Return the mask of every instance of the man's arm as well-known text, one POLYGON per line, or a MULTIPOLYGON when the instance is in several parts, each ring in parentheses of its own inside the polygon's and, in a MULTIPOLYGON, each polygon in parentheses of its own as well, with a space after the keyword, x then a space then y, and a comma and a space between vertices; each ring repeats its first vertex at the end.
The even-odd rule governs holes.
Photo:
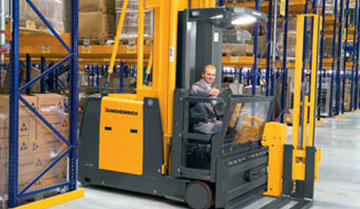
POLYGON ((206 97, 210 96, 210 90, 207 88, 206 87, 202 87, 196 83, 192 85, 190 94, 193 96, 197 96, 206 97))

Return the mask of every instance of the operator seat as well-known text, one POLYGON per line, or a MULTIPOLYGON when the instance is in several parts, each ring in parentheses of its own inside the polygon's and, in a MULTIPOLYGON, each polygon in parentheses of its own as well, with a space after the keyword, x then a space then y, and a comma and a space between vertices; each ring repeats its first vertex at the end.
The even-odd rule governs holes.
MULTIPOLYGON (((205 117, 197 116, 192 116, 189 110, 189 125, 188 130, 190 133, 194 133, 199 134, 208 135, 210 139, 209 141, 200 140, 196 138, 188 139, 187 148, 187 158, 186 163, 187 167, 191 168, 206 169, 210 169, 211 157, 211 143, 213 136, 220 133, 212 134, 207 134, 194 130, 194 125, 202 122, 206 122, 208 119, 204 116, 205 117)), ((221 119, 223 118, 224 114, 224 104, 221 102, 216 102, 218 103, 214 106, 214 110, 216 118, 224 123, 221 119)), ((228 131, 225 138, 232 137, 234 136, 234 132, 228 131)), ((222 94, 231 94, 228 89, 223 89, 222 94)), ((197 103, 191 103, 188 108, 190 109, 197 103)), ((223 127, 221 124, 221 130, 223 127)))

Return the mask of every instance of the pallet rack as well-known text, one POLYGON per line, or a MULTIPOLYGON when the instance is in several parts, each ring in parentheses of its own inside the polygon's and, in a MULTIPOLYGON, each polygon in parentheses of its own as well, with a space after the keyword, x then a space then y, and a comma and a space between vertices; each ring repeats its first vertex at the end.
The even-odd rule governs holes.
MULTIPOLYGON (((337 0, 335 0, 334 15, 325 15, 325 5, 326 1, 322 0, 322 8, 317 8, 318 1, 301 0, 286 0, 286 12, 284 18, 284 37, 286 37, 289 14, 306 13, 321 14, 323 20, 320 41, 319 79, 317 119, 320 120, 320 100, 322 92, 322 81, 329 72, 331 85, 330 93, 329 117, 333 117, 333 94, 334 84, 336 81, 336 93, 335 116, 345 112, 344 101, 340 106, 340 100, 345 101, 345 96, 346 80, 351 81, 350 111, 358 108, 359 104, 358 100, 359 94, 358 82, 359 78, 358 68, 359 38, 358 32, 359 28, 359 15, 358 0, 351 1, 355 3, 355 26, 348 25, 350 0, 340 0, 340 11, 338 8, 337 0), (324 48, 324 37, 333 37, 333 49, 332 58, 323 58, 324 48), (351 62, 347 62, 345 55, 348 51, 352 56, 351 62), (342 44, 343 36, 343 31, 346 31, 345 38, 345 44, 342 44), (341 46, 336 49, 336 42, 341 46), (349 40, 354 43, 350 47, 349 40), (289 7, 289 1, 291 2, 289 7)), ((258 54, 256 45, 257 35, 255 30, 254 37, 254 57, 223 57, 223 65, 229 67, 240 68, 252 66, 251 80, 256 82, 256 76, 265 77, 266 91, 266 95, 274 95, 280 104, 282 115, 286 104, 285 94, 287 86, 287 69, 294 69, 294 62, 287 63, 269 58, 259 61, 256 59, 258 54), (277 78, 281 78, 281 93, 280 98, 275 94, 272 88, 277 82, 277 78), (265 76, 261 74, 257 75, 257 68, 266 68, 265 76), (272 68, 270 71, 268 63, 272 62, 272 68), (281 69, 281 76, 279 77, 279 72, 275 69, 281 69)), ((225 3, 219 0, 218 5, 235 6, 242 6, 254 8, 268 13, 271 20, 272 11, 269 8, 273 6, 272 0, 270 0, 262 3, 258 1, 239 3, 225 3)), ((270 29, 267 34, 268 43, 271 38, 276 36, 276 34, 271 36, 271 26, 277 24, 276 17, 273 22, 267 22, 270 29)), ((303 56, 303 60, 305 64, 303 70, 304 71, 310 67, 311 60, 307 60, 307 56, 303 56)), ((284 38, 284 61, 286 56, 286 38, 284 38)), ((304 36, 304 48, 306 41, 306 36, 304 36)), ((304 34, 307 29, 305 23, 304 34)), ((283 123, 283 114, 280 119, 283 123)), ((254 86, 257 83, 252 82, 254 86)), ((237 73, 240 70, 236 69, 237 73)), ((255 91, 253 86, 253 93, 255 91)))
MULTIPOLYGON (((328 115, 330 117, 336 116, 346 112, 344 103, 346 94, 345 90, 346 88, 346 80, 351 81, 350 96, 350 111, 355 110, 359 107, 358 100, 359 93, 358 86, 358 61, 359 37, 358 33, 359 29, 359 10, 358 6, 359 4, 358 0, 353 1, 347 0, 335 0, 334 15, 327 17, 323 14, 323 19, 325 19, 325 28, 324 26, 325 33, 324 37, 330 35, 332 32, 332 51, 331 66, 323 64, 330 60, 323 59, 323 53, 320 54, 320 80, 325 79, 327 75, 330 75, 330 97, 328 115), (351 2, 355 3, 355 9, 354 13, 355 19, 355 25, 351 27, 348 23, 349 19, 349 6, 351 2), (351 59, 349 63, 346 58, 347 51, 351 54, 351 59), (329 28, 329 22, 332 21, 333 26, 329 28), (344 40, 343 35, 344 29, 346 32, 344 40), (333 99, 335 95, 335 106, 334 108, 333 99), (348 44, 351 39, 352 41, 352 45, 348 44), (350 76, 346 75, 350 72, 350 76), (334 88, 336 92, 334 96, 334 88), (337 47, 336 43, 339 43, 337 47), (336 89, 334 85, 334 84, 336 84, 336 89)), ((318 102, 320 100, 322 86, 320 81, 319 89, 318 102)), ((320 118, 320 108, 318 105, 318 118, 320 118)), ((323 37, 321 43, 323 46, 323 37)))
MULTIPOLYGON (((260 61, 256 60, 258 56, 257 45, 258 34, 256 29, 258 25, 255 25, 254 40, 254 60, 252 64, 252 86, 253 84, 252 92, 254 95, 257 82, 257 76, 264 80, 265 88, 265 95, 270 95, 275 96, 277 102, 280 106, 280 112, 278 120, 284 123, 284 116, 286 104, 287 73, 287 69, 295 67, 293 62, 287 63, 287 39, 289 14, 293 14, 302 13, 302 9, 304 5, 308 9, 307 1, 301 0, 286 0, 283 2, 285 5, 282 18, 278 12, 279 2, 277 1, 270 0, 263 2, 256 0, 255 2, 233 3, 225 3, 226 6, 240 6, 254 8, 264 12, 268 12, 268 16, 267 31, 266 35, 267 39, 267 46, 265 49, 267 52, 266 61, 262 61, 260 56, 260 61), (278 53, 282 58, 282 60, 278 60, 273 52, 271 57, 271 51, 276 51, 275 47, 281 34, 283 33, 283 49, 282 56, 278 53), (275 86, 279 83, 281 83, 281 90, 280 95, 277 95, 275 91, 275 86), (281 20, 282 24, 280 28, 280 32, 277 31, 277 24, 281 21, 278 21, 278 15, 281 20), (258 68, 265 68, 265 76, 258 72, 258 68), (273 49, 270 48, 271 42, 273 46, 273 49), (273 15, 273 7, 276 15, 273 15)), ((225 57, 222 63, 226 66, 231 66, 241 68, 250 63, 248 58, 240 57, 238 62, 233 58, 225 57)))
MULTIPOLYGON (((39 17, 52 33, 59 42, 66 52, 66 57, 50 67, 46 68, 44 59, 41 59, 41 68, 43 72, 32 80, 27 72, 27 83, 19 88, 19 68, 20 64, 19 31, 19 0, 14 0, 12 4, 12 25, 11 48, 9 56, 10 66, 10 100, 9 104, 10 108, 9 117, 9 173, 8 196, 8 207, 11 208, 17 207, 21 198, 60 188, 67 188, 66 196, 58 197, 64 201, 70 196, 79 197, 83 195, 83 191, 77 190, 76 174, 77 148, 77 125, 78 89, 77 85, 78 81, 78 0, 70 0, 70 44, 65 43, 62 37, 58 34, 31 0, 26 0, 26 2, 39 17), (19 100, 43 123, 59 137, 67 146, 66 150, 62 153, 47 167, 19 192, 18 184, 18 169, 19 164, 18 160, 18 143, 19 135, 18 130, 19 124, 19 100), (69 87, 69 134, 67 138, 61 134, 21 96, 22 91, 30 93, 29 88, 35 83, 43 79, 50 74, 55 72, 55 70, 68 61, 68 70, 70 78, 69 87), (28 192, 28 189, 63 158, 65 158, 68 157, 68 181, 60 184, 28 192)), ((31 53, 26 53, 28 73, 31 65, 31 53)))

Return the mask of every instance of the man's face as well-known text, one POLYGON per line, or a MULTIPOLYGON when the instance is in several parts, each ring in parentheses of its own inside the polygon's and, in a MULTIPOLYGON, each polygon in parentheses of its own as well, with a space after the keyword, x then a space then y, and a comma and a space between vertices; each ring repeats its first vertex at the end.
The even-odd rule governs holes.
POLYGON ((214 82, 215 79, 216 69, 212 68, 209 68, 209 67, 204 70, 206 71, 202 73, 202 77, 206 82, 210 84, 214 82))

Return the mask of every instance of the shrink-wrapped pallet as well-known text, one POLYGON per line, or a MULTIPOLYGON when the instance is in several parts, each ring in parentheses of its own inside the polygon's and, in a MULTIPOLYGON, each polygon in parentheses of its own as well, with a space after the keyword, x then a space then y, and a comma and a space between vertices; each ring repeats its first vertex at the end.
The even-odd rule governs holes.
MULTIPOLYGON (((51 25, 58 33, 64 33, 64 11, 65 13, 64 4, 64 0, 32 0, 32 2, 41 13, 51 25)), ((49 33, 49 32, 46 26, 25 0, 19 0, 19 10, 20 30, 21 32, 32 33, 49 33)), ((9 1, 5 1, 7 14, 9 14, 9 1)))
MULTIPOLYGON (((19 101, 18 152, 18 187, 20 191, 27 185, 58 157, 59 157, 66 148, 65 144, 56 136, 38 119, 35 116, 26 106, 19 101)), ((64 97, 56 94, 39 94, 35 95, 22 95, 25 100, 37 111, 56 129, 67 139, 68 134, 68 126, 67 115, 64 110, 64 97)), ((7 198, 8 186, 8 177, 9 173, 8 169, 9 155, 9 127, 12 127, 9 123, 9 95, 1 95, 0 98, 0 201, 4 202, 7 198)), ((29 188, 27 192, 36 190, 59 184, 67 181, 67 157, 63 158, 29 188)))
MULTIPOLYGON (((129 0, 126 12, 123 28, 121 37, 124 38, 133 38, 138 36, 138 0, 129 0)), ((152 37, 153 33, 153 12, 150 10, 145 10, 144 13, 144 36, 147 37, 152 37)), ((122 10, 123 4, 123 0, 116 0, 115 4, 116 10, 116 22, 118 26, 118 24, 122 10)))

